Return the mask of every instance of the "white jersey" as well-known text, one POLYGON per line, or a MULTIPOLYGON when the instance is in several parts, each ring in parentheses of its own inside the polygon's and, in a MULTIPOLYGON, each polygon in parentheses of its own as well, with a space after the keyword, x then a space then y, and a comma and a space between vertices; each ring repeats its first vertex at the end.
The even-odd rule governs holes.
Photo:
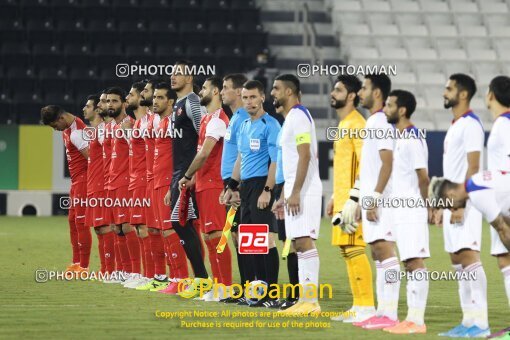
POLYGON ((484 145, 484 132, 483 127, 478 117, 473 112, 469 111, 460 117, 455 121, 453 121, 447 132, 444 142, 443 169, 443 174, 446 179, 456 183, 464 183, 468 169, 467 154, 471 152, 480 152, 480 168, 483 168, 482 163, 482 156, 484 145))
MULTIPOLYGON (((371 196, 375 189, 377 183, 382 162, 380 158, 379 151, 384 150, 388 150, 393 151, 395 142, 393 138, 378 138, 370 138, 371 133, 367 135, 370 136, 364 140, 361 153, 360 166, 360 191, 361 197, 366 196, 371 196)), ((390 130, 395 128, 387 122, 386 115, 381 111, 380 111, 373 114, 367 119, 365 129, 369 130, 390 130)), ((391 178, 389 179, 382 196, 387 196, 391 191, 391 178)))
MULTIPOLYGON (((418 138, 398 138, 395 143, 395 149, 393 153, 393 157, 392 178, 393 182, 392 187, 392 197, 407 197, 420 198, 421 195, 418 178, 416 171, 418 169, 428 169, 428 150, 426 142, 422 139, 418 138)), ((417 136, 418 131, 416 127, 412 126, 405 130, 415 130, 417 136)))
POLYGON ((319 176, 318 159, 318 148, 314 122, 308 110, 303 105, 296 105, 288 113, 281 131, 280 146, 281 144, 283 169, 285 184, 284 188, 286 197, 290 196, 293 188, 296 176, 298 161, 297 145, 304 143, 310 143, 310 148, 311 156, 305 180, 303 184, 302 191, 303 195, 322 195, 322 184, 319 176))
POLYGON ((506 173, 501 171, 487 170, 486 171, 473 175, 465 184, 466 191, 473 206, 483 214, 487 221, 493 222, 500 213, 506 216, 510 217, 510 173, 506 173))
POLYGON ((495 120, 489 136, 487 144, 488 156, 488 169, 495 170, 510 171, 510 138, 508 134, 510 133, 510 112, 506 112, 501 115, 495 120))

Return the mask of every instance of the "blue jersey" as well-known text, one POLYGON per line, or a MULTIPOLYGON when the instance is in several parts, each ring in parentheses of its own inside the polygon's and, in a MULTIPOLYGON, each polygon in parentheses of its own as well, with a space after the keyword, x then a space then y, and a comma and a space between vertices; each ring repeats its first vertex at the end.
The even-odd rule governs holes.
POLYGON ((249 114, 245 109, 241 107, 233 114, 229 122, 224 139, 221 166, 221 175, 222 179, 228 179, 231 177, 233 168, 238 155, 237 138, 237 133, 243 121, 249 118, 249 114))
POLYGON ((241 169, 240 174, 241 180, 245 180, 256 177, 263 177, 268 175, 268 171, 269 159, 272 163, 277 161, 277 138, 281 128, 278 121, 266 112, 263 116, 254 121, 248 119, 243 122, 237 134, 238 150, 241 155, 241 169))
POLYGON ((280 141, 281 137, 281 133, 282 129, 278 134, 277 141, 277 150, 278 148, 277 155, 277 165, 275 178, 275 182, 276 184, 280 184, 284 182, 283 164, 282 161, 282 149, 280 141))

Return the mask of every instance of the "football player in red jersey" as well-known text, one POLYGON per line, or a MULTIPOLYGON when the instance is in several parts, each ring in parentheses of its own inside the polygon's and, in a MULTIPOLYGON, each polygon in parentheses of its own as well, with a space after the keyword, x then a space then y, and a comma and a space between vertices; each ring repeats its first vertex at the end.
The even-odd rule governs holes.
POLYGON ((171 182, 171 176, 173 169, 173 153, 172 142, 173 134, 171 117, 173 105, 177 97, 176 93, 171 88, 169 84, 165 83, 158 83, 155 88, 153 100, 153 109, 155 114, 159 116, 159 122, 151 134, 155 137, 154 148, 153 185, 154 189, 153 193, 155 218, 157 222, 156 226, 159 230, 164 240, 167 256, 170 263, 170 274, 174 280, 169 281, 165 274, 164 270, 156 274, 151 282, 145 286, 136 288, 142 290, 161 291, 162 293, 173 294, 177 293, 178 279, 188 278, 188 272, 185 252, 180 242, 179 236, 174 232, 170 218, 170 207, 164 204, 164 198, 169 186, 171 182))
POLYGON ((88 120, 91 126, 87 131, 89 143, 87 182, 87 196, 89 204, 86 208, 86 226, 93 227, 98 239, 98 247, 101 267, 100 268, 100 273, 112 273, 115 269, 114 244, 114 234, 108 222, 105 217, 105 208, 103 203, 106 196, 104 188, 103 147, 105 123, 99 107, 100 99, 99 95, 89 95, 87 99, 86 103, 83 109, 84 118, 88 120))
POLYGON ((135 82, 132 86, 129 93, 126 98, 127 107, 133 111, 136 119, 130 134, 129 153, 129 171, 130 175, 129 190, 129 195, 132 200, 132 204, 130 207, 130 224, 135 227, 138 235, 139 245, 141 249, 143 272, 139 274, 134 274, 123 284, 127 288, 135 288, 148 282, 154 275, 154 265, 150 245, 150 240, 146 223, 147 182, 146 177, 147 173, 146 162, 145 158, 146 154, 144 136, 147 129, 149 115, 147 113, 147 108, 139 104, 142 98, 141 94, 145 86, 145 82, 135 82))
MULTIPOLYGON (((129 223, 129 208, 128 204, 130 197, 128 188, 130 179, 129 172, 129 139, 126 130, 132 128, 134 123, 133 119, 126 114, 125 92, 121 89, 117 87, 112 87, 107 90, 106 94, 108 115, 113 118, 112 141, 112 148, 110 168, 110 177, 108 186, 109 196, 113 202, 112 212, 115 231, 119 236, 119 249, 124 271, 129 274, 140 274, 140 249, 137 236, 135 230, 129 223)), ((124 275, 121 281, 127 280, 132 275, 124 275)))
POLYGON ((223 253, 217 254, 216 247, 222 235, 222 230, 226 219, 224 206, 220 204, 217 198, 223 190, 223 181, 221 177, 221 161, 223 145, 223 141, 229 121, 228 117, 222 108, 220 92, 222 87, 222 79, 214 76, 206 79, 199 94, 200 98, 200 105, 206 107, 208 113, 201 118, 196 156, 179 182, 180 189, 191 188, 195 181, 196 198, 200 214, 199 215, 201 230, 204 236, 204 240, 207 246, 212 271, 215 280, 225 286, 219 286, 217 290, 211 290, 201 298, 206 301, 218 301, 227 297, 226 287, 231 286, 232 278, 231 253, 227 243, 223 253))
POLYGON ((85 225, 85 204, 81 201, 86 199, 87 195, 87 170, 88 144, 83 137, 83 130, 86 126, 81 119, 67 112, 61 107, 54 105, 49 105, 41 108, 41 120, 44 125, 48 125, 57 131, 63 131, 63 137, 71 180, 71 185, 70 196, 71 204, 68 217, 70 228, 71 242, 73 253, 73 262, 66 270, 75 272, 88 271, 91 245, 92 242, 90 229, 85 225))

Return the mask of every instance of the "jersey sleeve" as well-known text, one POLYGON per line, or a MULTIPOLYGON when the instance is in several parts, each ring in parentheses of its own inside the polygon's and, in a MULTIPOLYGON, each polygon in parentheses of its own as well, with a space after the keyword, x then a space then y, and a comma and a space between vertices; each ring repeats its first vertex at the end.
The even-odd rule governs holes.
POLYGON ((311 140, 312 126, 310 118, 309 119, 308 114, 300 110, 296 110, 296 112, 290 117, 292 126, 292 129, 296 145, 305 144, 305 143, 310 144, 311 140))
POLYGON ((73 145, 80 151, 88 147, 88 142, 84 140, 83 135, 83 130, 75 130, 71 132, 70 136, 70 140, 73 145))
POLYGON ((200 128, 200 124, 202 116, 206 113, 205 108, 200 105, 199 97, 195 94, 190 94, 187 98, 185 105, 187 115, 190 119, 198 135, 200 128))
POLYGON ((408 150, 410 162, 414 170, 421 169, 426 169, 428 166, 428 161, 424 147, 423 143, 426 143, 420 139, 409 139, 408 150))
POLYGON ((207 125, 206 130, 205 137, 211 137, 217 140, 224 137, 226 133, 226 129, 227 127, 224 121, 217 117, 215 117, 211 119, 207 125))
MULTIPOLYGON (((377 141, 377 149, 378 151, 385 150, 393 151, 394 147, 394 139, 392 138, 378 138, 377 141)), ((385 130, 390 130, 395 128, 390 124, 385 121, 379 120, 378 123, 379 123, 377 127, 376 128, 383 130, 384 130, 389 133, 390 132, 385 130)))
POLYGON ((483 190, 479 190, 473 191, 469 193, 469 198, 473 206, 483 214, 486 220, 490 223, 494 221, 501 212, 501 210, 496 199, 495 191, 492 189, 485 189, 483 190))
MULTIPOLYGON (((358 165, 356 166, 356 170, 355 177, 359 177, 359 169, 360 169, 359 165, 359 161, 361 158, 361 152, 363 144, 363 140, 364 139, 360 138, 359 134, 355 134, 353 135, 358 137, 356 137, 351 139, 353 147, 354 152, 358 161, 358 165)), ((365 123, 364 121, 360 121, 353 124, 352 128, 354 129, 358 129, 359 130, 364 128, 365 127, 365 123)))
POLYGON ((267 134, 268 152, 272 163, 273 162, 277 162, 278 147, 277 143, 278 135, 280 131, 281 128, 279 124, 276 120, 269 122, 267 134))
POLYGON ((467 153, 479 151, 480 153, 483 149, 484 145, 484 134, 482 129, 479 123, 472 119, 470 124, 466 124, 464 131, 464 151, 467 153))

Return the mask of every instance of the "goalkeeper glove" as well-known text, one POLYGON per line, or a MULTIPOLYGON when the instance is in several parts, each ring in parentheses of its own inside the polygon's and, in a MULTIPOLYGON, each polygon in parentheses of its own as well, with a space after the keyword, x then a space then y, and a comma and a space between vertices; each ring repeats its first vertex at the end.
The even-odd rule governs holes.
POLYGON ((335 226, 341 225, 343 223, 343 219, 342 212, 338 212, 338 213, 334 215, 331 221, 331 223, 335 226))
POLYGON ((350 190, 349 195, 350 195, 349 199, 345 203, 342 211, 343 219, 343 224, 353 224, 356 222, 355 219, 356 210, 358 206, 359 198, 359 180, 356 180, 354 187, 350 190))
POLYGON ((352 234, 356 232, 358 225, 357 223, 354 223, 350 224, 342 224, 341 227, 342 231, 343 231, 348 234, 352 234))

